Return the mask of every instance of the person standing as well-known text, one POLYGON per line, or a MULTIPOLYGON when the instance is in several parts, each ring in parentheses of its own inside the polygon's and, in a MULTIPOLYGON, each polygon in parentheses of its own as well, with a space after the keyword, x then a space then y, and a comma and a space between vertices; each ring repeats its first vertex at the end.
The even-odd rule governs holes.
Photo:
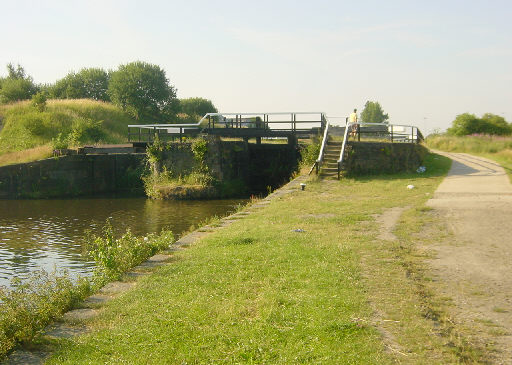
POLYGON ((357 109, 354 109, 353 113, 351 113, 349 119, 351 127, 350 134, 350 136, 355 137, 357 133, 358 127, 358 122, 357 109))

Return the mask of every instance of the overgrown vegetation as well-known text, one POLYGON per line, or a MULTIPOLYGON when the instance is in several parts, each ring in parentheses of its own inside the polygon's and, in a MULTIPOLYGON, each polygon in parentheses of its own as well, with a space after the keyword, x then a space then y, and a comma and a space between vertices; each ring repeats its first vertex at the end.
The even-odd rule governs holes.
POLYGON ((215 197, 217 190, 214 186, 219 184, 210 173, 206 160, 208 151, 208 142, 201 138, 193 140, 188 144, 173 145, 175 149, 183 149, 192 153, 195 164, 188 167, 188 170, 179 171, 175 171, 172 166, 167 167, 163 165, 163 159, 166 152, 169 151, 172 145, 161 141, 157 138, 154 143, 147 148, 147 156, 150 172, 143 177, 146 194, 149 197, 156 199, 171 199, 175 198, 184 199, 215 197))
POLYGON ((32 103, 24 102, 0 106, 0 117, 2 118, 3 128, 0 132, 0 155, 27 150, 43 146, 48 146, 48 157, 51 153, 51 147, 59 147, 78 146, 89 143, 123 143, 126 139, 126 125, 136 122, 129 115, 111 104, 89 100, 48 100, 43 102, 43 97, 37 99, 37 105, 33 106, 34 100, 32 103))
POLYGON ((66 273, 62 274, 53 273, 49 274, 43 271, 36 271, 27 281, 13 280, 11 289, 0 288, 0 359, 6 355, 17 343, 23 343, 29 341, 51 321, 59 317, 91 293, 91 284, 87 279, 81 278, 73 281, 66 273))
POLYGON ((119 279, 122 273, 139 264, 151 256, 167 247, 175 240, 172 232, 168 230, 164 230, 158 235, 152 233, 144 237, 136 237, 129 230, 120 237, 116 237, 112 226, 109 219, 103 229, 103 236, 88 237, 86 248, 89 257, 93 259, 96 264, 94 282, 103 284, 105 282, 119 279))
POLYGON ((43 330, 51 321, 60 317, 63 313, 79 304, 84 298, 108 282, 119 279, 124 272, 137 265, 156 253, 166 248, 175 241, 172 231, 163 230, 158 234, 151 233, 144 237, 136 237, 129 230, 117 238, 109 219, 103 229, 103 236, 87 236, 85 249, 88 256, 94 260, 96 266, 93 278, 83 278, 71 279, 67 273, 59 274, 55 272, 50 274, 42 270, 34 272, 27 280, 13 279, 10 290, 0 286, 0 360, 19 343, 26 343, 43 330))
POLYGON ((321 146, 321 142, 318 137, 313 139, 307 144, 303 144, 299 145, 300 149, 301 161, 300 160, 299 170, 307 169, 311 168, 316 161, 318 157, 320 150, 321 146))
MULTIPOLYGON (((45 146, 47 150, 58 146, 65 148, 95 143, 123 143, 127 140, 126 129, 128 124, 162 123, 161 122, 195 123, 207 112, 218 111, 210 100, 202 98, 177 99, 175 87, 170 84, 163 69, 156 65, 138 61, 119 66, 118 70, 108 71, 98 68, 84 68, 77 72, 71 72, 53 84, 39 85, 34 84, 32 77, 27 75, 23 66, 7 65, 8 76, 0 78, 0 123, 4 126, 0 130, 0 163, 5 164, 30 161, 35 155, 27 152, 26 156, 11 153, 45 146)), ((50 157, 51 151, 40 157, 50 157)))

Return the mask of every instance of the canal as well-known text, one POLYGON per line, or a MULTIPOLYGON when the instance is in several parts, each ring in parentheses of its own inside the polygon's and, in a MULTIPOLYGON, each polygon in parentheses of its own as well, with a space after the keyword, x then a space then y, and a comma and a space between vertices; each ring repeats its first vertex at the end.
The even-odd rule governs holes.
POLYGON ((141 198, 115 199, 108 198, 91 199, 51 200, 0 200, 0 285, 8 287, 12 277, 26 278, 31 271, 42 269, 49 271, 66 269, 73 275, 87 275, 91 273, 94 265, 85 256, 83 250, 85 232, 89 230, 94 234, 100 234, 107 218, 111 220, 116 231, 120 234, 129 228, 136 235, 143 235, 153 232, 158 232, 163 228, 168 228, 178 235, 190 227, 199 223, 212 216, 223 216, 235 210, 239 204, 244 204, 246 200, 175 201, 158 201, 141 198))

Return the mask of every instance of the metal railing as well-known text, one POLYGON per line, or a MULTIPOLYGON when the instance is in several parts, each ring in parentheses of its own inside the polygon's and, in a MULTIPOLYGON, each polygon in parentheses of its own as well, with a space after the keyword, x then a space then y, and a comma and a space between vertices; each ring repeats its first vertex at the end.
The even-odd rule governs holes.
POLYGON ((323 131, 327 122, 325 114, 321 112, 280 112, 270 113, 264 112, 262 113, 208 113, 204 115, 198 123, 184 124, 152 124, 128 125, 128 142, 153 142, 157 137, 161 140, 166 140, 179 138, 180 142, 184 136, 198 135, 201 132, 207 133, 222 132, 216 134, 229 135, 229 133, 223 133, 235 129, 243 135, 251 135, 252 130, 260 136, 270 135, 268 136, 287 136, 291 134, 298 136, 309 135, 313 133, 319 133, 323 131))
POLYGON ((309 132, 316 129, 323 130, 326 124, 326 120, 325 113, 321 112, 265 112, 261 113, 206 113, 198 123, 203 125, 206 120, 207 124, 206 130, 218 128, 231 128, 236 129, 247 128, 260 129, 272 131, 309 132))
POLYGON ((182 142, 182 137, 194 135, 198 134, 200 131, 199 123, 195 124, 157 124, 135 125, 128 125, 128 142, 152 142, 157 138, 161 140, 167 140, 177 138, 182 142), (136 133, 131 131, 136 127, 136 133))

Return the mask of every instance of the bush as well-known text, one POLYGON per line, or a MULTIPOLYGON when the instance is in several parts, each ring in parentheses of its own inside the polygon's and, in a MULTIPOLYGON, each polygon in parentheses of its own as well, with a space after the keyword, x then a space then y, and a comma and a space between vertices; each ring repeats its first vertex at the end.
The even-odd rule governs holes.
POLYGON ((69 140, 72 144, 77 145, 89 142, 98 142, 104 137, 104 133, 102 129, 102 125, 103 121, 95 121, 89 118, 78 117, 73 121, 72 128, 71 132, 69 136, 69 140))
POLYGON ((32 96, 32 106, 36 108, 37 110, 41 112, 45 111, 46 107, 47 96, 45 92, 38 92, 32 96))
POLYGON ((51 142, 53 151, 54 150, 60 150, 67 149, 69 146, 69 141, 68 139, 64 137, 62 133, 59 133, 56 138, 52 138, 52 142, 51 142))
POLYGON ((99 282, 104 282, 110 280, 117 280, 122 274, 130 268, 139 264, 157 252, 167 247, 173 242, 174 238, 172 232, 167 230, 162 230, 161 235, 150 234, 145 237, 135 237, 129 230, 120 237, 116 239, 110 220, 107 220, 106 224, 103 230, 103 236, 94 236, 89 238, 87 244, 87 250, 88 256, 94 260, 96 264, 95 280, 99 282))
POLYGON ((301 153, 301 167, 309 167, 313 165, 316 161, 318 157, 320 151, 321 145, 318 140, 316 140, 306 146, 301 146, 300 155, 301 153))

